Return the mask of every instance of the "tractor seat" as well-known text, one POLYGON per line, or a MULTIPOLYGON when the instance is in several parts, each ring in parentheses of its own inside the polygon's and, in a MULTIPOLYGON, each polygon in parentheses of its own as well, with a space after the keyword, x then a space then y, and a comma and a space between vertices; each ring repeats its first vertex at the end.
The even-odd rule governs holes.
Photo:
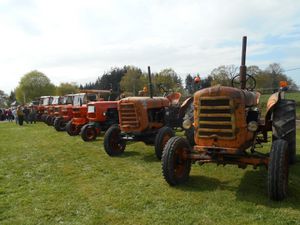
POLYGON ((245 100, 245 106, 248 107, 257 106, 259 103, 260 95, 262 95, 258 92, 248 91, 246 90, 242 90, 243 94, 244 92, 245 100))
POLYGON ((168 98, 169 102, 170 100, 171 105, 176 105, 178 104, 181 97, 181 93, 177 92, 173 92, 175 93, 172 93, 166 96, 166 98, 168 98))

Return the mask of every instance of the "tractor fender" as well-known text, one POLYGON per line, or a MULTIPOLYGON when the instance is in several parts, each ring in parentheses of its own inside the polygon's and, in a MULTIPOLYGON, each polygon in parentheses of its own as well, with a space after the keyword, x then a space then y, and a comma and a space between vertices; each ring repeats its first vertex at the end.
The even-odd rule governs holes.
POLYGON ((284 92, 277 92, 273 94, 269 97, 267 104, 267 107, 265 117, 265 123, 267 127, 270 127, 271 120, 271 116, 274 108, 278 101, 280 101, 280 99, 284 99, 284 92))
POLYGON ((193 103, 194 98, 193 96, 188 98, 182 103, 181 107, 180 105, 179 114, 179 118, 183 118, 186 112, 186 111, 190 105, 191 104, 193 103))

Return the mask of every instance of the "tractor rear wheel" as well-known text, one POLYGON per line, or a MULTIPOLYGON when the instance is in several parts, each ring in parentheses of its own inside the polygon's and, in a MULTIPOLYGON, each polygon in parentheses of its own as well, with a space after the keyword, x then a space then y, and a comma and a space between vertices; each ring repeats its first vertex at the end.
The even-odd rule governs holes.
POLYGON ((167 182, 169 185, 174 186, 185 182, 188 180, 191 167, 191 160, 185 157, 189 152, 190 154, 190 146, 188 142, 184 138, 180 137, 172 137, 167 143, 164 149, 162 157, 162 170, 164 178, 167 182))
POLYGON ((276 105, 273 112, 273 119, 272 126, 273 136, 273 140, 282 139, 288 141, 289 163, 293 165, 296 161, 296 109, 295 102, 294 100, 290 100, 282 99, 276 105))
POLYGON ((66 130, 69 135, 71 136, 75 136, 79 134, 80 130, 81 129, 78 129, 76 125, 72 124, 72 121, 69 121, 66 126, 66 130))
POLYGON ((126 147, 126 143, 122 138, 120 129, 118 125, 112 125, 106 132, 104 138, 104 148, 106 152, 109 156, 114 156, 121 155, 124 151, 126 147))
POLYGON ((88 124, 84 125, 81 129, 81 137, 84 141, 88 142, 89 141, 94 141, 96 139, 97 135, 97 131, 95 126, 88 124))
POLYGON ((165 126, 165 127, 160 128, 156 136, 155 141, 155 151, 156 157, 160 160, 161 160, 164 148, 169 139, 174 136, 174 131, 169 127, 165 126))
POLYGON ((52 116, 48 116, 46 120, 46 124, 49 126, 51 126, 52 116))
POLYGON ((289 155, 288 150, 288 142, 284 140, 280 139, 273 141, 272 145, 269 162, 268 169, 268 194, 270 199, 275 200, 277 201, 282 200, 286 197, 287 193, 288 184, 288 180, 289 164, 288 159, 289 155))
POLYGON ((57 131, 64 131, 66 128, 66 124, 64 120, 62 119, 64 118, 58 117, 54 120, 54 127, 56 130, 57 131))

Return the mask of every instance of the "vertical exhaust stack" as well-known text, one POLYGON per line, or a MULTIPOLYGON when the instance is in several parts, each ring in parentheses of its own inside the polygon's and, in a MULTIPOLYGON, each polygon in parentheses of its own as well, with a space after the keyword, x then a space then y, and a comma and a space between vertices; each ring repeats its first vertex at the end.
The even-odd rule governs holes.
POLYGON ((151 73, 150 66, 148 66, 148 73, 149 85, 149 89, 150 97, 153 98, 153 87, 151 79, 151 73))
POLYGON ((241 60, 240 73, 240 77, 241 89, 245 89, 246 87, 246 69, 247 71, 246 62, 246 54, 247 40, 247 36, 245 36, 243 37, 242 48, 242 55, 241 60))

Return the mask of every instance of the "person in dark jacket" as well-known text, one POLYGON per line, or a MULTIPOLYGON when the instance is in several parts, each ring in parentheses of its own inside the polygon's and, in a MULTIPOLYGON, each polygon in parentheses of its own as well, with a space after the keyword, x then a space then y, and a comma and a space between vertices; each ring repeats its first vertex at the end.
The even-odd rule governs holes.
POLYGON ((24 119, 27 124, 29 123, 29 116, 30 110, 25 106, 23 111, 24 115, 24 119))
POLYGON ((18 105, 17 112, 18 122, 21 127, 23 125, 24 117, 24 113, 21 107, 19 106, 18 105))

